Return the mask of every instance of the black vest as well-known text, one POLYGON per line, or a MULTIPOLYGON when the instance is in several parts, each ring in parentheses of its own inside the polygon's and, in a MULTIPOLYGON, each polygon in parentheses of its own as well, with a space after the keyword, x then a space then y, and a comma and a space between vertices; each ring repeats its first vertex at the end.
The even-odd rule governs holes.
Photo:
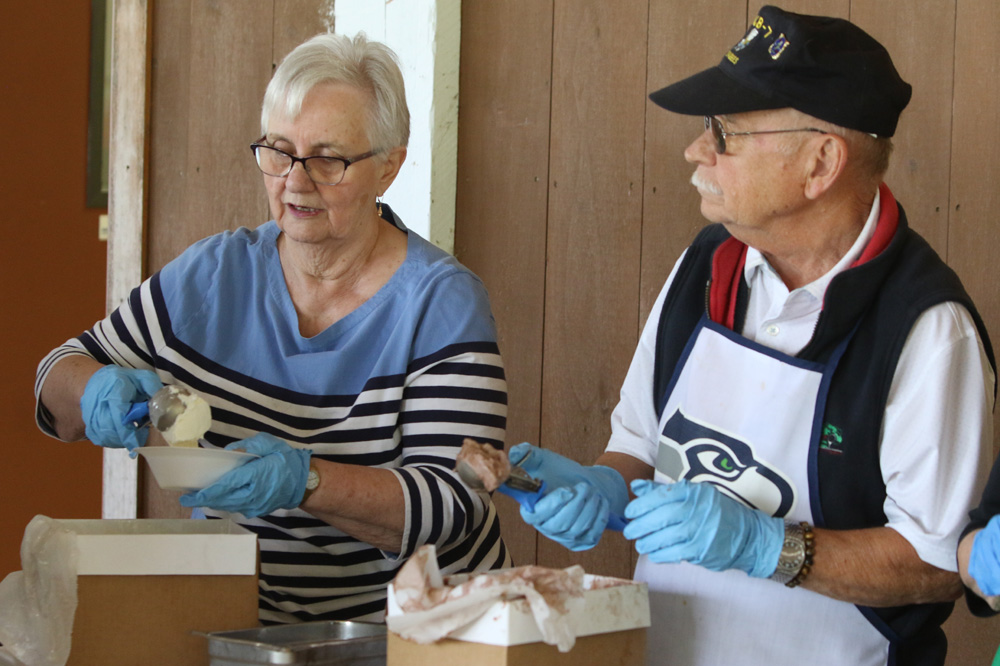
MULTIPOLYGON (((830 283, 813 337, 797 357, 824 362, 844 338, 856 330, 834 374, 822 423, 835 426, 839 438, 817 452, 818 484, 810 489, 815 525, 827 528, 848 530, 883 526, 888 522, 883 510, 886 493, 879 462, 879 439, 888 393, 901 350, 916 318, 928 308, 946 301, 958 302, 971 313, 992 366, 996 365, 984 323, 957 276, 916 232, 909 229, 901 206, 897 231, 888 246, 877 257, 837 275, 830 283)), ((721 225, 711 225, 702 230, 688 250, 665 299, 657 333, 654 378, 654 406, 658 414, 665 402, 665 394, 683 350, 699 319, 706 313, 714 252, 730 235, 721 225)), ((952 602, 883 608, 858 607, 892 643, 896 664, 943 664, 947 644, 941 625, 952 612, 952 602)), ((735 330, 741 331, 746 313, 748 289, 745 280, 741 280, 736 297, 735 330)), ((961 445, 955 442, 941 442, 941 446, 961 445)))

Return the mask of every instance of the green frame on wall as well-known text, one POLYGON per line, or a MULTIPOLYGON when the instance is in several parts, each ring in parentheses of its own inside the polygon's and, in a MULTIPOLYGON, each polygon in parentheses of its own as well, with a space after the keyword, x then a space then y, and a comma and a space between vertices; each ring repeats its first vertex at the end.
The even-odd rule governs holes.
POLYGON ((110 55, 112 0, 91 0, 91 34, 86 172, 86 207, 91 208, 107 208, 108 204, 110 82, 110 55))

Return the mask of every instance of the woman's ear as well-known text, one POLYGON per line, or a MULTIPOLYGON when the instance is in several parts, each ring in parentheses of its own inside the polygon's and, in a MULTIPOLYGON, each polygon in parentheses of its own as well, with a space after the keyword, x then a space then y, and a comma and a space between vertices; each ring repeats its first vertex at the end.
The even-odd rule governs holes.
POLYGON ((804 187, 804 193, 807 198, 817 199, 831 188, 841 176, 846 168, 848 157, 848 145, 844 138, 836 134, 828 133, 817 137, 813 153, 808 164, 804 187))
POLYGON ((389 151, 382 163, 382 170, 379 178, 380 186, 380 190, 383 194, 389 187, 395 179, 406 158, 407 152, 406 147, 398 147, 389 151))

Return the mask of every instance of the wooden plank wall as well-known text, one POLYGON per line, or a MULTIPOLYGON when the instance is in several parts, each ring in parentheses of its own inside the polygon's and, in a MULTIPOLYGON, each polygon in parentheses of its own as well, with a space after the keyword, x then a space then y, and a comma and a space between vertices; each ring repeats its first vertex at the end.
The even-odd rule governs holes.
MULTIPOLYGON (((174 0, 153 3, 150 144, 149 228, 146 247, 148 273, 156 271, 198 239, 219 231, 260 224, 270 218, 264 188, 248 145, 260 135, 260 111, 263 94, 273 70, 287 52, 312 35, 325 31, 329 2, 320 0, 174 0)), ((176 502, 180 493, 161 491, 146 473, 145 463, 141 464, 139 516, 151 517, 182 517, 190 513, 176 502)))
MULTIPOLYGON (((601 453, 610 433, 609 417, 645 318, 674 261, 703 223, 682 151, 701 129, 701 120, 667 113, 646 100, 647 93, 718 62, 760 8, 746 0, 621 0, 510 0, 503 2, 468 1, 463 4, 456 254, 487 282, 497 319, 510 389, 508 445, 526 440, 587 463, 601 453)), ((1000 4, 992 0, 931 0, 903 5, 876 0, 789 0, 781 5, 791 11, 849 17, 886 45, 903 77, 914 86, 913 100, 901 119, 892 167, 886 179, 916 228, 961 275, 1000 345, 1000 295, 991 268, 1000 233, 996 184, 1000 179, 1000 75, 987 46, 1000 27, 1000 4)), ((634 552, 616 535, 586 554, 571 553, 538 536, 519 520, 515 504, 500 496, 505 535, 518 561, 560 566, 581 562, 588 571, 628 576, 634 563, 634 552)), ((969 620, 962 602, 947 627, 953 643, 949 663, 989 663, 1000 634, 996 621, 969 620)))

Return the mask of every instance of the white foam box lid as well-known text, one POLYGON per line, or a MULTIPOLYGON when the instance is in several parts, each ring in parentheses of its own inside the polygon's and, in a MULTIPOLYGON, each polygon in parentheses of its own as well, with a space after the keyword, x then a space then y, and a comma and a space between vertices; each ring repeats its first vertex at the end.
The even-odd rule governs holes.
POLYGON ((58 520, 60 524, 75 533, 78 553, 77 574, 100 576, 181 575, 255 575, 257 568, 257 535, 228 520, 160 519, 100 519, 96 520, 58 520))
MULTIPOLYGON (((647 584, 623 579, 585 574, 584 581, 584 605, 570 613, 570 621, 577 637, 650 627, 650 615, 647 584)), ((506 601, 497 601, 480 617, 450 634, 448 638, 465 641, 504 646, 541 642, 543 638, 525 598, 506 601)), ((388 596, 387 615, 395 615, 403 613, 395 601, 391 583, 388 596)))

